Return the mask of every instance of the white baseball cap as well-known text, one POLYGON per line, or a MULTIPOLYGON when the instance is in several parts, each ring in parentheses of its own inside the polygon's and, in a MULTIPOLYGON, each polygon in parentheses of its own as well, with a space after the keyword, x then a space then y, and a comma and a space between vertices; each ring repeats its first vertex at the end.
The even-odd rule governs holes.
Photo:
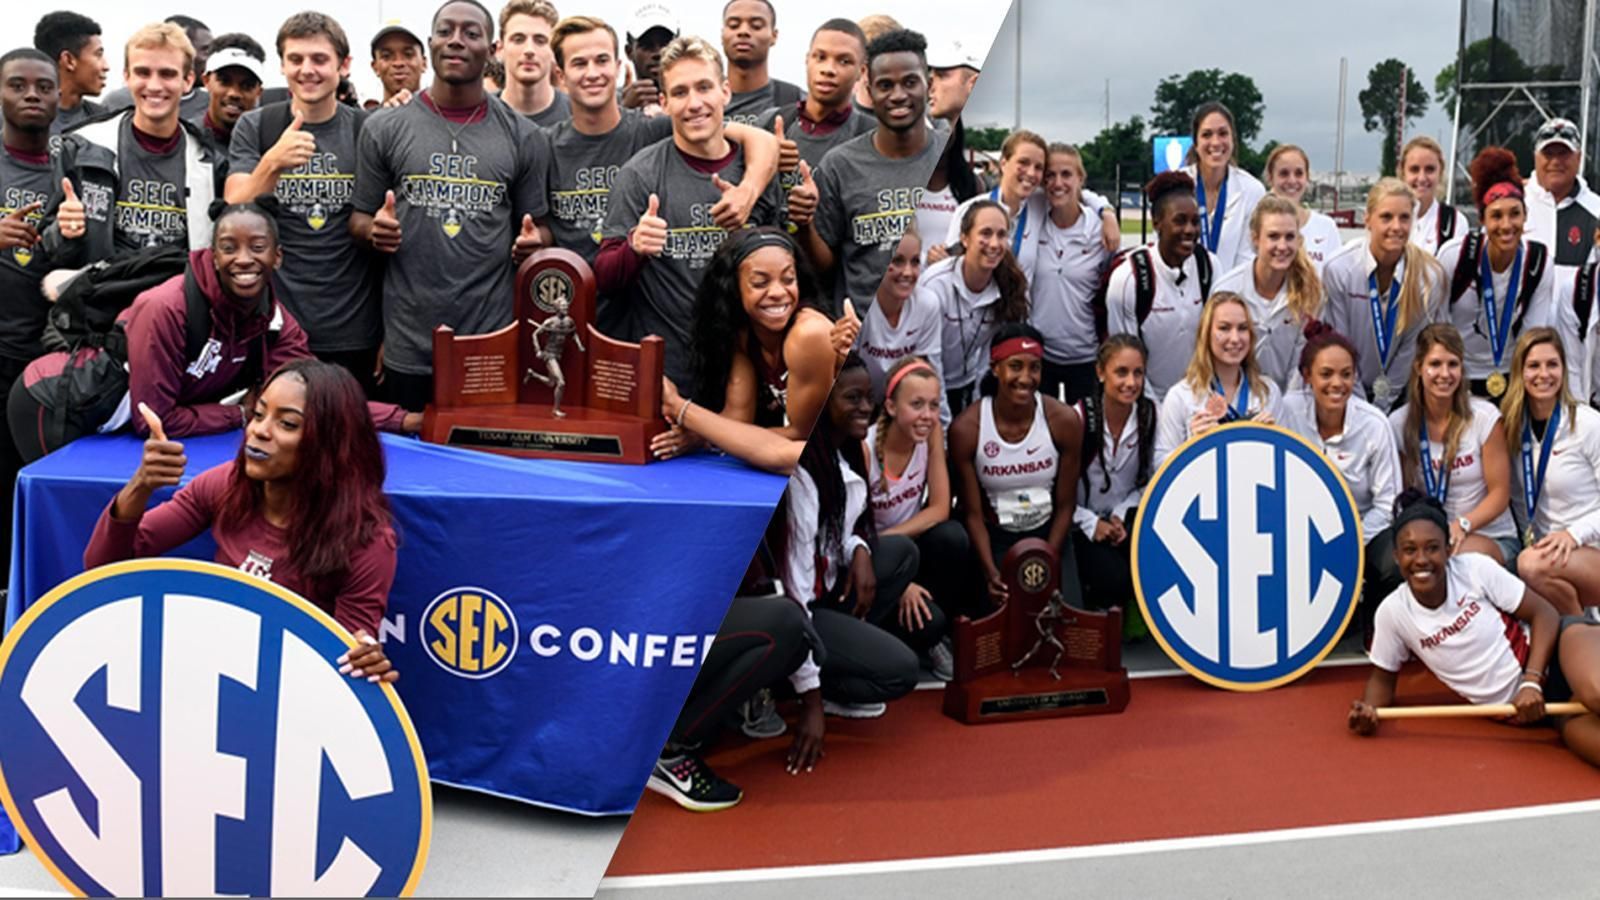
POLYGON ((676 36, 680 30, 679 19, 668 5, 657 0, 648 0, 635 7, 629 17, 626 30, 626 35, 633 38, 640 38, 654 28, 664 28, 676 36))
POLYGON ((243 68, 252 74, 258 82, 265 82, 265 71, 263 63, 251 56, 242 49, 235 47, 229 47, 212 54, 207 58, 206 73, 216 73, 225 68, 232 67, 243 68))
POLYGON ((958 39, 930 43, 926 56, 930 68, 942 70, 964 67, 981 72, 983 57, 967 47, 958 39))

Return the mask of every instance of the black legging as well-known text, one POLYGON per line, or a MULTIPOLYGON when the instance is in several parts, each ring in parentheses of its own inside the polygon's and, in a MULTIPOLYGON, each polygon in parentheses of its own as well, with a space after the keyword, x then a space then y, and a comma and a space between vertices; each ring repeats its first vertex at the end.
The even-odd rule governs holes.
POLYGON ((1132 535, 1136 526, 1137 507, 1129 507, 1122 516, 1127 536, 1120 545, 1094 541, 1075 525, 1070 534, 1079 573, 1082 577, 1085 607, 1090 609, 1103 610, 1116 606, 1128 611, 1137 608, 1131 566, 1132 535))
POLYGON ((7 420, 11 441, 22 463, 30 463, 84 435, 93 433, 97 425, 81 421, 80 417, 72 414, 49 410, 28 391, 20 376, 9 387, 7 398, 7 420), (51 443, 46 434, 54 429, 54 422, 62 417, 63 438, 60 443, 51 443))
POLYGON ((706 740, 727 717, 758 690, 772 684, 795 670, 805 659, 812 642, 804 608, 786 596, 734 597, 673 729, 674 742, 691 743, 706 740))
MULTIPOLYGON (((899 598, 916 576, 919 555, 915 543, 903 536, 881 537, 872 554, 876 588, 873 603, 863 620, 852 615, 853 599, 841 597, 820 600, 812 606, 812 619, 826 651, 821 671, 823 697, 836 701, 856 703, 888 702, 913 691, 921 675, 918 653, 934 645, 948 631, 948 620, 936 605, 930 607, 932 621, 917 631, 909 632, 898 623, 899 598)), ((845 572, 835 590, 842 588, 845 572)))
POLYGON ((1057 397, 1070 406, 1099 389, 1099 385, 1094 363, 1090 362, 1070 364, 1053 363, 1047 360, 1043 362, 1042 380, 1039 389, 1040 394, 1051 397, 1057 397))
POLYGON ((948 519, 926 530, 915 538, 919 559, 915 581, 928 590, 946 618, 951 620, 960 615, 976 616, 981 614, 983 605, 975 600, 969 587, 970 555, 970 543, 964 527, 958 521, 948 519))
POLYGON ((1364 639, 1372 634, 1374 618, 1377 607, 1385 597, 1394 592, 1404 581, 1394 557, 1394 530, 1392 525, 1369 539, 1364 551, 1364 561, 1365 569, 1362 595, 1356 611, 1356 619, 1364 639))

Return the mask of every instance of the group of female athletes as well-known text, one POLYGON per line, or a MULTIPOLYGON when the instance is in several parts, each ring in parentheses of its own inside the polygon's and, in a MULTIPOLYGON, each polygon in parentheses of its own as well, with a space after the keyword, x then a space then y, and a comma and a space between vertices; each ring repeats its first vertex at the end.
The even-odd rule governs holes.
MULTIPOLYGON (((1146 185, 1156 239, 1119 253, 1075 149, 1019 130, 1003 146, 1000 186, 964 199, 943 242, 908 233, 856 329, 822 314, 798 250, 782 233, 755 231, 726 243, 701 288, 724 298, 719 331, 701 330, 702 378, 728 373, 723 409, 669 390, 664 415, 733 455, 794 475, 752 572, 776 575, 782 595, 737 597, 649 786, 693 810, 725 809, 741 791, 713 773, 695 750, 731 722, 755 739, 785 733, 768 691, 798 697, 800 713, 786 760, 790 772, 808 771, 821 759, 826 714, 870 718, 916 686, 921 668, 950 677, 949 623, 1006 600, 999 562, 1018 539, 1042 537, 1061 553, 1062 594, 1073 606, 1125 608, 1131 634, 1143 630, 1134 607, 1128 548, 1142 494, 1162 461, 1187 440, 1229 421, 1271 423, 1300 434, 1340 470, 1358 507, 1368 547, 1360 626, 1376 667, 1367 695, 1351 709, 1350 728, 1370 734, 1402 662, 1416 655, 1468 700, 1515 703, 1522 722, 1543 718, 1543 701, 1574 698, 1600 710, 1600 631, 1586 628, 1585 608, 1600 604, 1600 415, 1589 405, 1585 339, 1547 247, 1525 234, 1529 201, 1513 154, 1486 148, 1470 166, 1479 230, 1434 196, 1445 156, 1432 139, 1416 138, 1402 152, 1402 178, 1384 177, 1367 194, 1365 234, 1345 243, 1330 218, 1300 206, 1311 168, 1301 148, 1276 147, 1260 180, 1236 166, 1232 114, 1214 102, 1196 111, 1190 165, 1146 185), (769 396, 771 417, 750 427, 732 406, 769 396), (1503 613, 1457 621, 1459 605, 1480 598, 1503 613), (809 443, 783 423, 818 422, 809 443)), ((1570 747, 1600 765, 1600 718, 1588 714, 1559 723, 1570 747)))

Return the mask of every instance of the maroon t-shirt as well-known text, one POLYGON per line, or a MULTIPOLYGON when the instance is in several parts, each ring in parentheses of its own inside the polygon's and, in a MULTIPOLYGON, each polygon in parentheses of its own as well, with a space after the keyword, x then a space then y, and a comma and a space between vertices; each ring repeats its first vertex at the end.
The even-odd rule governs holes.
POLYGON ((119 521, 112 516, 113 499, 99 519, 83 558, 86 569, 135 557, 159 556, 178 548, 209 528, 218 546, 214 561, 273 582, 310 600, 354 635, 362 630, 376 639, 396 570, 397 542, 393 529, 385 526, 376 539, 350 556, 348 569, 336 576, 312 580, 303 576, 289 565, 286 531, 271 524, 258 512, 241 525, 226 531, 215 522, 237 462, 229 461, 203 472, 179 490, 171 500, 148 510, 137 521, 119 521))

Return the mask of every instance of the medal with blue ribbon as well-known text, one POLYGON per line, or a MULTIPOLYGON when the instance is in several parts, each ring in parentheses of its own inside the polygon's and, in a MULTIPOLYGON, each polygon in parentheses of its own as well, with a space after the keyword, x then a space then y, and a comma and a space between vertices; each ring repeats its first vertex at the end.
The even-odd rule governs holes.
MULTIPOLYGON (((1249 399, 1249 383, 1244 373, 1241 369, 1239 388, 1234 401, 1229 406, 1220 423, 1224 424, 1245 419, 1247 415, 1249 399)), ((1226 401, 1226 392, 1218 377, 1213 376, 1213 390, 1226 401)))
POLYGON ((1512 266, 1506 294, 1501 308, 1497 310, 1492 272, 1487 247, 1481 254, 1478 285, 1486 321, 1493 362, 1493 371, 1488 378, 1486 387, 1491 396, 1498 398, 1505 392, 1506 380, 1500 369, 1513 322, 1524 257, 1524 246, 1519 243, 1512 266))
POLYGON ((1533 461, 1535 440, 1533 433, 1531 417, 1523 423, 1522 450, 1523 489, 1527 524, 1523 534, 1524 545, 1531 545, 1533 541, 1535 512, 1540 498, 1552 450, 1559 431, 1561 416, 1559 401, 1553 411, 1540 444, 1539 459, 1536 470, 1533 461))
MULTIPOLYGON (((1020 210, 1017 215, 1012 235, 1012 251, 1014 259, 1018 257, 1028 222, 1028 207, 1026 197, 1020 204, 1020 210)), ((1000 198, 1000 189, 996 187, 990 191, 989 199, 1004 206, 1000 198)))
POLYGON ((1419 441, 1421 465, 1425 488, 1429 496, 1443 504, 1448 491, 1449 471, 1447 463, 1436 467, 1432 458, 1426 419, 1425 416, 1421 426, 1419 441))
POLYGON ((1203 180, 1197 168, 1195 181, 1196 185, 1196 194, 1202 226, 1201 232, 1203 242, 1208 250, 1214 253, 1218 252, 1227 199, 1227 176, 1219 189, 1215 209, 1208 212, 1207 199, 1203 180))
POLYGON ((1394 342, 1394 331, 1398 309, 1397 299, 1400 292, 1401 281, 1397 270, 1391 284, 1386 305, 1381 302, 1376 273, 1369 274, 1369 300, 1381 370, 1379 377, 1374 382, 1374 402, 1385 410, 1390 399, 1391 389, 1387 377, 1387 371, 1394 342))

